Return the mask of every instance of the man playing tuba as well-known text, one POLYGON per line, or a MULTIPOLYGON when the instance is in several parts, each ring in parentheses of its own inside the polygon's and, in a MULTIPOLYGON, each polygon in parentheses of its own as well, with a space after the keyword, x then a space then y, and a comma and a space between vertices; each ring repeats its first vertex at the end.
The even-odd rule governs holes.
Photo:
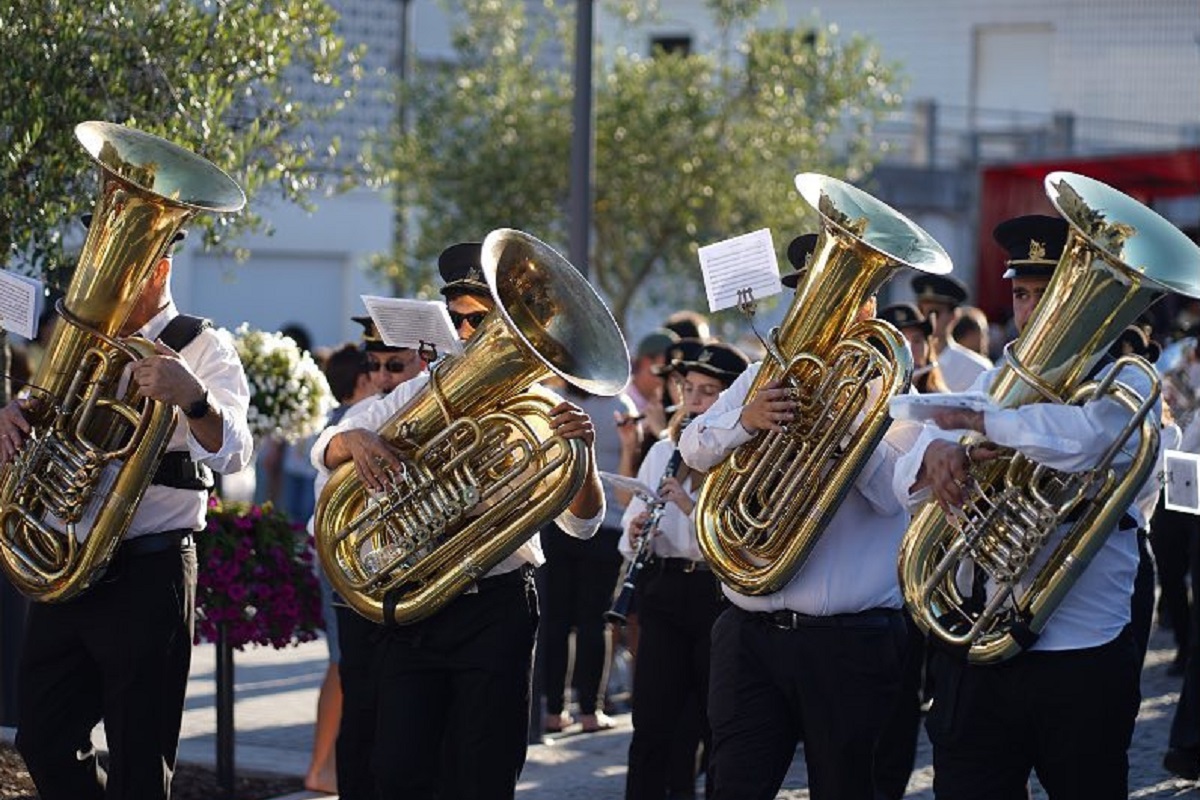
MULTIPOLYGON (((16 742, 41 796, 47 800, 167 799, 175 762, 193 638, 197 566, 192 534, 203 529, 213 472, 228 474, 242 469, 251 459, 252 441, 246 420, 250 394, 242 365, 229 337, 180 314, 170 294, 171 250, 157 261, 120 332, 123 337, 138 334, 155 342, 157 354, 135 361, 129 373, 140 395, 174 406, 176 422, 166 453, 102 579, 78 597, 61 602, 34 602, 30 609, 19 668, 19 718, 16 742), (110 755, 107 776, 97 762, 90 731, 103 718, 110 755)), ((9 464, 30 431, 21 398, 0 410, 0 463, 9 464)))
MULTIPOLYGON (((425 619, 409 625, 381 629, 377 666, 379 703, 373 761, 378 796, 412 798, 512 798, 525 759, 530 703, 530 679, 538 610, 531 570, 545 560, 536 534, 465 592, 425 619)), ((422 374, 400 386, 359 415, 324 432, 312 449, 313 462, 323 474, 352 459, 365 486, 380 491, 402 464, 390 444, 374 433, 430 381, 422 374)), ((480 243, 460 243, 444 250, 438 261, 450 318, 463 342, 471 338, 495 304, 482 272, 480 243)), ((565 531, 579 538, 590 538, 599 527, 606 507, 593 453, 583 486, 555 522, 565 531)), ((592 446, 594 431, 590 418, 576 406, 564 401, 551 411, 554 433, 592 446)))
MULTIPOLYGON (((1130 627, 1131 597, 1139 561, 1138 530, 1147 526, 1143 513, 1133 503, 1038 634, 1016 634, 1024 649, 1000 664, 969 663, 965 653, 935 646, 931 664, 934 680, 934 701, 925 725, 934 748, 934 789, 939 800, 1023 797, 1032 770, 1053 800, 1115 800, 1127 797, 1127 755, 1139 703, 1139 660, 1130 627)), ((998 450, 986 445, 969 449, 958 441, 965 430, 984 434, 992 444, 1009 448, 1053 469, 1075 474, 1093 468, 1133 414, 1106 395, 1078 405, 1043 402, 985 411, 950 408, 939 410, 915 446, 896 466, 896 493, 906 499, 927 486, 943 509, 962 509, 973 463, 994 459, 998 450)), ((1012 280, 1012 308, 1017 331, 1024 331, 1049 284, 1068 237, 1068 223, 1061 218, 1035 215, 1008 220, 995 228, 994 237, 1007 254, 1005 277, 1012 280)), ((982 607, 994 585, 979 569, 959 571, 957 582, 970 581, 982 607)), ((1144 398, 1150 393, 1150 384, 1132 371, 1124 371, 1121 378, 1144 398)), ((1001 367, 982 373, 971 389, 987 392, 1001 367)), ((1040 551, 1044 561, 1064 534, 1061 527, 1040 551)), ((1101 362, 1098 378, 1110 371, 1112 362, 1101 362)), ((1128 460, 1117 459, 1114 469, 1128 469, 1128 460)))
MULTIPOLYGON (((871 455, 803 565, 781 590, 753 597, 722 586, 731 605, 713 624, 708 710, 712 739, 711 770, 715 800, 775 797, 793 759, 797 742, 803 740, 812 798, 874 798, 872 766, 876 742, 898 693, 907 634, 895 571, 896 554, 909 517, 891 491, 893 464, 917 436, 915 424, 893 424, 871 455)), ((797 404, 789 390, 770 382, 752 396, 746 396, 764 362, 755 362, 684 431, 679 445, 687 465, 706 472, 761 431, 778 431, 795 418, 797 404)), ((783 284, 794 288, 818 237, 798 237, 787 254, 797 271, 783 278, 783 284)), ((874 316, 876 301, 873 295, 859 309, 859 320, 874 316)))

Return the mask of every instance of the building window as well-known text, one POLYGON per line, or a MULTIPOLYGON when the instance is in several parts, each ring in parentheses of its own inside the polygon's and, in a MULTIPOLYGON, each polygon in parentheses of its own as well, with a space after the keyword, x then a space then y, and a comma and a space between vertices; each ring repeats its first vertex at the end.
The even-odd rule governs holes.
POLYGON ((652 55, 657 55, 660 51, 664 54, 675 54, 686 57, 691 54, 692 38, 686 35, 661 35, 652 37, 650 50, 652 55))

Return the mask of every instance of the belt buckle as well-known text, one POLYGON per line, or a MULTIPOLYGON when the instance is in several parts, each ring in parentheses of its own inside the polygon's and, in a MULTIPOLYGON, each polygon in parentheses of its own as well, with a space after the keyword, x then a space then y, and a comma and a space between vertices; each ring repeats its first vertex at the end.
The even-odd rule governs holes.
POLYGON ((795 630, 799 627, 798 623, 799 613, 789 609, 783 609, 773 613, 771 617, 771 622, 775 627, 785 630, 795 630))
POLYGON ((696 571, 697 567, 697 562, 688 558, 687 561, 682 570, 682 572, 687 573, 692 573, 696 571))

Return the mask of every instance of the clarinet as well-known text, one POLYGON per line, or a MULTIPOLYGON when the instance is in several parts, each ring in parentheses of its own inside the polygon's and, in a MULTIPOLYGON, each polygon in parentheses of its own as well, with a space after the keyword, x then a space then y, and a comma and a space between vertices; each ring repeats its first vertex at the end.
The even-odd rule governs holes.
POLYGON ((650 514, 645 525, 633 559, 627 569, 619 592, 611 608, 603 614, 606 621, 623 625, 626 621, 640 572, 648 563, 653 555, 651 543, 652 533, 657 527, 667 503, 659 497, 666 480, 675 476, 682 462, 682 453, 677 447, 671 457, 660 481, 655 499, 650 505, 650 514))

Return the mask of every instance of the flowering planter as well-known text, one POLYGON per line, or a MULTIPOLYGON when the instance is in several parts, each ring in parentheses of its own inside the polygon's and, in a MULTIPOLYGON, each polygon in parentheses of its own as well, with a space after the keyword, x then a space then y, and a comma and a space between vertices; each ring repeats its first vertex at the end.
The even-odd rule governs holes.
POLYGON ((217 716, 217 778, 225 797, 232 798, 234 782, 234 690, 233 650, 242 650, 247 644, 268 645, 279 649, 315 639, 322 625, 319 583, 314 572, 312 541, 302 526, 293 524, 269 504, 259 506, 242 503, 225 504, 215 497, 210 499, 206 530, 198 538, 198 564, 196 639, 216 644, 217 716))

